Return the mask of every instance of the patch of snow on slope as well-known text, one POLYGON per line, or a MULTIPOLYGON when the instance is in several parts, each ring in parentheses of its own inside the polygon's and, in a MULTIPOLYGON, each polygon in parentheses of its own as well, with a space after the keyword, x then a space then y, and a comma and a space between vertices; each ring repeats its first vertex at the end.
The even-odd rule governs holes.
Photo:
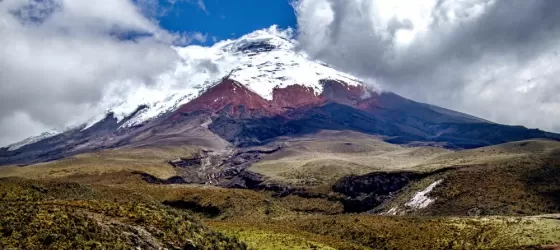
POLYGON ((52 137, 61 133, 60 131, 54 130, 52 131, 45 132, 37 136, 32 137, 28 138, 16 143, 10 144, 12 145, 7 146, 8 150, 9 151, 13 151, 18 149, 24 146, 35 143, 42 140, 52 137))
POLYGON ((398 208, 396 207, 391 208, 388 212, 387 210, 386 215, 396 215, 398 210, 397 210, 398 208))
MULTIPOLYGON (((277 87, 282 88, 291 85, 298 84, 313 88, 316 94, 320 94, 322 90, 321 79, 341 80, 351 85, 360 85, 361 81, 350 75, 337 71, 318 61, 311 60, 305 53, 296 51, 297 41, 292 39, 293 31, 289 29, 279 31, 275 25, 267 29, 259 30, 235 40, 227 40, 219 42, 210 47, 196 46, 174 47, 180 58, 174 67, 154 78, 152 83, 146 86, 136 80, 129 80, 113 84, 113 89, 108 89, 103 101, 119 121, 130 115, 141 105, 147 105, 146 109, 138 113, 121 127, 127 127, 141 124, 175 109, 197 97, 209 88, 216 84, 225 76, 242 84, 266 99, 271 100, 273 89, 277 87), (127 97, 123 100, 123 92, 127 97)), ((106 116, 98 116, 88 127, 106 116)))
POLYGON ((97 115, 91 119, 87 121, 84 125, 80 130, 82 131, 86 130, 94 125, 105 118, 108 115, 105 113, 103 114, 101 114, 97 115))
POLYGON ((436 200, 425 196, 429 193, 438 185, 444 180, 439 180, 431 184, 425 189, 415 194, 410 201, 405 204, 408 207, 415 209, 421 209, 425 208, 433 202, 436 200))

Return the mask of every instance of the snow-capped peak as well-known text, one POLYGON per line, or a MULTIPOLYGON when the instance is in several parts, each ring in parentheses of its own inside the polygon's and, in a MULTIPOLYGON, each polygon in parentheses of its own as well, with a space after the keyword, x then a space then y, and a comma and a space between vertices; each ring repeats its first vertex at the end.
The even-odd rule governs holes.
POLYGON ((258 30, 243 36, 238 39, 231 41, 230 40, 226 41, 222 47, 223 50, 231 52, 243 52, 252 45, 254 46, 265 45, 270 49, 294 49, 296 42, 293 38, 293 29, 279 30, 275 24, 268 29, 258 30))
POLYGON ((24 146, 52 137, 61 133, 61 131, 57 130, 52 130, 43 133, 37 136, 30 137, 21 141, 12 144, 7 146, 8 150, 9 151, 13 151, 18 149, 24 146))
MULTIPOLYGON (((175 109, 197 97, 229 74, 229 78, 244 85, 265 99, 272 100, 273 89, 297 84, 312 88, 317 95, 322 92, 322 85, 320 80, 326 79, 339 80, 351 85, 357 85, 361 84, 360 80, 350 75, 338 71, 329 67, 325 64, 311 59, 303 52, 296 51, 297 43, 293 38, 293 33, 292 29, 280 30, 275 26, 266 29, 258 30, 234 40, 227 40, 219 42, 210 47, 198 46, 174 47, 180 59, 173 68, 157 77, 153 87, 137 87, 123 100, 115 100, 110 111, 119 120, 123 119, 131 114, 141 105, 148 106, 126 122, 122 127, 138 125, 175 109)), ((128 82, 116 84, 116 86, 134 86, 134 83, 128 82)), ((95 120, 101 120, 103 113, 95 120)))

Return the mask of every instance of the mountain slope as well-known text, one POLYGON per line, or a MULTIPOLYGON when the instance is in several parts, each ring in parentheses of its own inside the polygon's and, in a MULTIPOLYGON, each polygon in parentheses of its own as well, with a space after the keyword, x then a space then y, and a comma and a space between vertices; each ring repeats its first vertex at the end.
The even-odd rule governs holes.
MULTIPOLYGON (((280 89, 297 84, 310 88, 315 95, 319 95, 322 91, 323 86, 319 81, 323 79, 333 79, 343 81, 352 86, 357 86, 363 84, 358 78, 331 68, 321 62, 312 60, 304 53, 296 50, 297 42, 292 39, 289 31, 280 31, 274 26, 267 29, 259 30, 234 40, 228 40, 216 43, 213 47, 191 46, 174 48, 182 60, 178 62, 174 69, 161 75, 158 80, 156 91, 141 89, 133 94, 129 99, 119 100, 111 105, 110 110, 119 121, 127 117, 141 105, 147 107, 121 126, 126 127, 139 125, 176 109, 183 104, 187 103, 221 82, 225 76, 230 79, 242 84, 256 94, 267 100, 273 100, 274 89, 280 89)), ((89 127, 104 118, 103 113, 88 122, 89 127)))
POLYGON ((83 126, 43 138, 31 140, 14 147, 0 149, 0 164, 27 164, 57 159, 107 148, 177 145, 188 144, 219 151, 231 148, 264 144, 279 136, 308 134, 323 130, 351 130, 380 136, 386 141, 392 143, 418 145, 435 145, 451 148, 473 148, 511 141, 535 138, 546 138, 560 140, 560 135, 518 126, 506 126, 435 106, 412 101, 390 92, 372 91, 372 86, 350 75, 338 71, 321 62, 312 60, 304 53, 297 50, 297 43, 291 39, 288 32, 271 27, 244 36, 236 40, 223 41, 211 47, 190 46, 176 49, 182 59, 173 70, 160 76, 157 85, 161 87, 153 91, 140 91, 128 99, 115 103, 106 115, 94 118, 83 126))

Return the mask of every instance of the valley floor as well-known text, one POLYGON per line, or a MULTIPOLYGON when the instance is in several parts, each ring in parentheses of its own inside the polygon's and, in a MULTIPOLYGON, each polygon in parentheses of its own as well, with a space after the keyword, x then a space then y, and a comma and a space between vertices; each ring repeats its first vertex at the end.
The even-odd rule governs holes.
MULTIPOLYGON (((2 216, 0 246, 28 249, 59 248, 128 248, 132 246, 150 249, 197 246, 193 249, 243 249, 247 247, 251 249, 441 249, 518 248, 545 248, 560 243, 560 215, 522 216, 494 216, 472 217, 446 216, 383 216, 367 214, 342 214, 339 204, 293 196, 275 198, 272 194, 247 190, 239 190, 187 185, 171 186, 162 186, 140 183, 120 172, 119 177, 127 181, 118 185, 94 184, 78 184, 74 182, 38 181, 9 178, 0 182, 3 192, 0 203, 2 216)), ((103 176, 112 179, 118 178, 114 176, 103 176)))
POLYGON ((383 143, 372 138, 348 141, 354 135, 338 134, 335 141, 312 137, 310 141, 289 141, 289 148, 268 155, 248 170, 261 173, 267 182, 288 185, 305 191, 280 194, 274 191, 222 188, 210 185, 180 184, 150 184, 143 179, 139 171, 162 179, 174 176, 177 170, 166 162, 177 157, 195 153, 196 149, 187 147, 163 149, 123 149, 76 156, 69 159, 23 167, 0 167, 0 248, 43 249, 77 248, 126 249, 137 247, 144 249, 403 249, 554 249, 560 246, 560 143, 537 140, 512 143, 466 151, 454 152, 436 148, 409 148, 383 143), (327 164, 313 160, 318 154, 332 160, 327 164), (349 211, 349 205, 368 208, 358 213, 349 211), (388 185, 399 188, 384 195, 388 185), (380 181, 386 183, 373 189, 372 185, 380 181), (286 168, 274 167, 282 165, 284 159, 286 168))

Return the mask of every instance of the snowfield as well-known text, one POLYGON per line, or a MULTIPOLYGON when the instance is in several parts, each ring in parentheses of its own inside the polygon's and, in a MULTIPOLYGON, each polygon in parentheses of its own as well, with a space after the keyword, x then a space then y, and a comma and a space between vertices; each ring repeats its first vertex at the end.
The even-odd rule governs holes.
POLYGON ((435 199, 430 198, 427 196, 436 186, 440 184, 443 180, 439 180, 431 184, 425 189, 415 194, 410 201, 405 204, 408 207, 414 209, 421 209, 425 208, 429 205, 435 201, 435 199))
MULTIPOLYGON (((306 54, 297 50, 297 42, 291 38, 292 30, 278 30, 275 25, 267 29, 255 31, 238 39, 221 41, 210 47, 196 46, 174 47, 181 59, 173 70, 158 76, 155 88, 140 88, 130 94, 124 102, 114 104, 107 112, 112 112, 119 121, 130 115, 142 104, 148 107, 121 126, 128 127, 143 123, 175 109, 204 93, 204 91, 218 83, 225 76, 242 84, 265 99, 272 100, 273 88, 282 88, 292 85, 297 84, 312 88, 317 96, 322 92, 322 86, 320 80, 327 79, 338 80, 354 86, 362 84, 361 80, 353 76, 337 71, 318 61, 311 60, 306 54)), ((87 128, 105 117, 103 113, 87 124, 87 128)))

